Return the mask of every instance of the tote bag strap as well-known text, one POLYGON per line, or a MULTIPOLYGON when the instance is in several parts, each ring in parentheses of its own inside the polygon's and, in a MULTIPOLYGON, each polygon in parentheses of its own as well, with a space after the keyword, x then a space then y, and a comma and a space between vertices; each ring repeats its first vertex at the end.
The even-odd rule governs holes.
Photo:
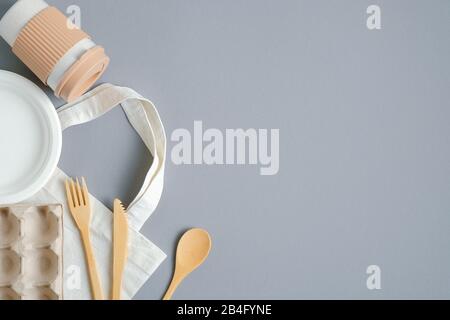
POLYGON ((104 84, 87 93, 75 102, 66 105, 57 110, 60 119, 62 130, 92 121, 103 115, 115 107, 121 105, 125 112, 130 123, 142 139, 144 143, 149 150, 153 157, 153 161, 137 196, 127 209, 130 225, 139 231, 145 222, 155 210, 160 200, 163 188, 166 152, 166 137, 163 125, 156 108, 150 100, 144 98, 133 90, 128 88, 115 86, 111 84, 104 84))

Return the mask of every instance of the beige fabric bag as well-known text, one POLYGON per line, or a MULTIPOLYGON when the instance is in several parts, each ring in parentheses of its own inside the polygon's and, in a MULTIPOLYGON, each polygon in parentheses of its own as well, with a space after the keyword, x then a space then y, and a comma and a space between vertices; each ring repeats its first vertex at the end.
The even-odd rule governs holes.
MULTIPOLYGON (((166 137, 163 125, 156 109, 152 103, 131 89, 104 84, 89 92, 75 102, 62 107, 58 111, 62 130, 94 120, 118 105, 122 106, 131 124, 140 136, 151 153, 154 159, 140 191, 128 209, 130 227, 129 258, 124 277, 123 298, 128 299, 133 297, 166 257, 162 251, 142 235, 139 230, 156 208, 159 202, 163 188, 166 151, 166 137)), ((85 263, 84 255, 78 231, 67 209, 64 182, 67 176, 58 168, 52 178, 40 192, 25 202, 30 203, 62 203, 64 207, 64 299, 91 299, 90 290, 85 263)), ((92 240, 105 297, 110 297, 112 254, 112 212, 100 202, 91 196, 93 215, 91 231, 92 240)))

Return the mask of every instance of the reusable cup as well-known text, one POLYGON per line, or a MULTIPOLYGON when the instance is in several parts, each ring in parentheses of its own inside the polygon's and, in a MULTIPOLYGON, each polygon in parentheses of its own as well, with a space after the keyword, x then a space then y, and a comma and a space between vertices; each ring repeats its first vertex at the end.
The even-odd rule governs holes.
POLYGON ((103 47, 97 45, 91 40, 90 36, 70 22, 66 16, 56 8, 48 5, 44 0, 18 0, 6 13, 0 21, 0 34, 11 47, 15 55, 36 74, 41 81, 53 89, 55 95, 69 102, 73 101, 89 90, 105 71, 110 61, 103 47))

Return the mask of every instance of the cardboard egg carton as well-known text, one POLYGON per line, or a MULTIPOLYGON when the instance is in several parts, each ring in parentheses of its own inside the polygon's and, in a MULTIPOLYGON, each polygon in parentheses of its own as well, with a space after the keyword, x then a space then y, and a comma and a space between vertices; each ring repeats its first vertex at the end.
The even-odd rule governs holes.
POLYGON ((61 300, 63 296, 63 211, 61 205, 35 206, 22 206, 0 207, 0 300, 61 300))

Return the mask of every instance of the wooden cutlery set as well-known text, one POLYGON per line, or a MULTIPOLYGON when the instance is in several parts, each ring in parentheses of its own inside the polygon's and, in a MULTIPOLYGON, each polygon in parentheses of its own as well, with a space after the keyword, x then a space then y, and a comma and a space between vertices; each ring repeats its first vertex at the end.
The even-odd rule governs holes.
MULTIPOLYGON (((92 296, 94 300, 104 300, 100 279, 96 265, 95 257, 90 238, 90 224, 92 216, 88 187, 84 178, 82 178, 80 183, 79 179, 68 179, 65 184, 69 210, 78 228, 83 243, 91 287, 92 296)), ((200 229, 191 229, 184 234, 180 240, 177 249, 175 272, 171 284, 162 300, 170 300, 176 289, 185 278, 205 261, 209 254, 212 244, 211 238, 207 231, 200 229)), ((114 202, 113 249, 112 288, 111 296, 112 300, 121 300, 121 295, 123 276, 126 264, 128 247, 128 223, 126 211, 121 201, 117 199, 114 202)))

